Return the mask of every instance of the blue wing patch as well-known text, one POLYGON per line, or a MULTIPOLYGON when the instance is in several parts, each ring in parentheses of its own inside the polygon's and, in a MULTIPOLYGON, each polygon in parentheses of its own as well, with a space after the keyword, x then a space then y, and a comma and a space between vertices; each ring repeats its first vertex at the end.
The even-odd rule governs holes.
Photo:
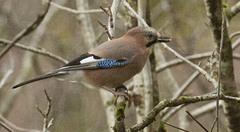
POLYGON ((130 63, 130 59, 118 60, 106 59, 101 61, 100 60, 97 64, 97 67, 100 68, 104 68, 104 69, 116 67, 123 66, 129 63, 130 63))

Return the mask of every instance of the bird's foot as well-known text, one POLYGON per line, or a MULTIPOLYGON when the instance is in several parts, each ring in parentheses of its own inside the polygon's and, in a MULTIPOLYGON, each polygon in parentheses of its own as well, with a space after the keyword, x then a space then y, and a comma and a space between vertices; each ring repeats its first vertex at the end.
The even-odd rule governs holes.
POLYGON ((104 89, 110 92, 114 95, 115 99, 114 100, 114 104, 116 107, 117 103, 117 99, 121 96, 122 96, 127 100, 125 101, 129 101, 128 90, 126 87, 127 86, 121 85, 117 87, 116 87, 114 92, 114 90, 104 86, 105 87, 101 87, 104 89))
POLYGON ((129 101, 128 93, 128 89, 125 87, 127 86, 121 85, 117 87, 116 86, 114 95, 115 97, 114 104, 116 107, 117 103, 117 99, 121 96, 123 96, 127 102, 128 101, 129 101))

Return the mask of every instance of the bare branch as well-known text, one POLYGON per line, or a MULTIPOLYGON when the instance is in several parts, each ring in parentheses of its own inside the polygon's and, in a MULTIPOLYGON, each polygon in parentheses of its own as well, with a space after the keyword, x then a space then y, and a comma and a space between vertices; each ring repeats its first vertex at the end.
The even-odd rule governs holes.
MULTIPOLYGON (((196 109, 191 111, 191 114, 196 118, 198 118, 200 116, 210 112, 210 111, 214 111, 215 108, 216 110, 216 102, 212 102, 210 103, 209 103, 197 108, 196 109)), ((220 101, 219 106, 222 107, 223 103, 224 102, 220 101)))
POLYGON ((109 39, 112 40, 113 38, 109 32, 109 31, 106 25, 101 22, 98 20, 97 20, 100 25, 104 28, 106 33, 107 33, 109 39))
MULTIPOLYGON (((24 29, 13 38, 12 42, 5 47, 0 52, 0 59, 13 47, 15 43, 16 43, 24 37, 26 36, 36 29, 41 23, 45 17, 49 9, 50 5, 49 3, 48 3, 46 8, 44 12, 42 13, 44 14, 39 15, 36 20, 34 20, 32 24, 31 24, 26 28, 24 29)), ((52 0, 48 0, 50 1, 52 0)))
MULTIPOLYGON (((117 132, 125 132, 125 126, 124 121, 125 115, 124 113, 126 105, 126 101, 127 101, 126 97, 122 96, 118 96, 120 97, 115 98, 116 102, 116 107, 115 120, 114 131, 117 132)), ((126 87, 125 86, 121 87, 121 86, 117 88, 117 93, 121 94, 125 95, 123 94, 127 95, 126 91, 126 87)))
POLYGON ((129 4, 126 0, 123 0, 124 7, 125 5, 133 14, 144 26, 145 27, 149 27, 145 21, 143 21, 145 20, 141 18, 136 12, 135 10, 134 12, 134 10, 129 4))
POLYGON ((2 78, 2 80, 0 82, 0 90, 2 88, 10 76, 13 72, 13 69, 12 68, 10 69, 6 72, 2 78))
POLYGON ((44 113, 38 106, 37 104, 36 107, 39 112, 40 112, 44 119, 43 132, 47 132, 49 129, 53 124, 52 121, 53 123, 53 119, 52 117, 49 121, 48 117, 49 119, 49 115, 51 108, 51 99, 48 94, 45 88, 44 91, 44 92, 48 102, 48 105, 46 110, 44 113))
MULTIPOLYGON (((169 61, 160 65, 156 68, 157 72, 162 72, 160 71, 167 69, 165 68, 170 68, 174 66, 185 62, 180 59, 175 59, 170 61, 169 61)), ((196 60, 205 58, 209 57, 212 53, 213 52, 206 52, 198 54, 197 54, 186 56, 185 58, 189 60, 196 60)))
POLYGON ((2 122, 0 120, 0 126, 1 126, 7 130, 9 132, 14 132, 14 131, 2 122))
POLYGON ((231 39, 232 39, 237 36, 240 35, 240 31, 236 31, 238 32, 235 32, 229 36, 231 39))
MULTIPOLYGON (((186 105, 191 103, 195 103, 199 102, 204 101, 216 100, 217 96, 217 94, 206 94, 208 95, 194 96, 189 96, 191 97, 183 96, 182 97, 172 100, 166 100, 166 99, 162 101, 150 111, 150 112, 143 121, 133 126, 126 131, 129 132, 136 132, 143 129, 144 128, 149 125, 154 121, 155 121, 156 116, 160 113, 158 112, 162 111, 162 110, 167 107, 171 107, 178 106, 184 104, 186 105)), ((235 101, 239 103, 240 103, 240 98, 236 97, 220 95, 220 99, 223 100, 228 100, 235 101)))
POLYGON ((120 2, 123 0, 113 0, 111 7, 111 9, 109 8, 110 9, 109 12, 109 17, 108 26, 109 32, 114 39, 115 37, 115 31, 116 25, 115 27, 116 23, 116 19, 118 8, 120 4, 120 2))
POLYGON ((225 13, 228 13, 226 14, 229 22, 235 15, 237 15, 240 11, 240 2, 238 2, 238 3, 231 7, 230 11, 225 13))
MULTIPOLYGON (((83 11, 71 9, 72 8, 65 7, 56 3, 55 3, 51 1, 50 3, 51 3, 52 6, 54 6, 59 9, 65 11, 75 14, 88 14, 101 13, 104 11, 100 9, 83 10, 83 11)), ((49 2, 48 0, 45 1, 49 2)))
POLYGON ((169 51, 174 54, 174 55, 190 65, 191 66, 197 70, 202 74, 203 74, 206 79, 213 84, 216 89, 218 85, 218 84, 214 78, 212 78, 210 74, 209 74, 203 69, 197 65, 188 60, 179 54, 167 45, 165 44, 167 43, 161 43, 162 46, 169 51))
MULTIPOLYGON (((179 95, 183 95, 182 94, 188 87, 200 74, 200 73, 199 71, 195 71, 184 83, 175 93, 172 97, 171 100, 172 98, 172 100, 177 98, 181 96, 179 95)), ((161 112, 161 116, 159 116, 163 118, 163 120, 166 120, 171 117, 169 114, 171 110, 169 109, 171 108, 167 108, 165 109, 161 112)), ((183 107, 179 108, 180 109, 183 107)))
POLYGON ((170 110, 168 111, 170 112, 165 113, 167 114, 163 116, 161 120, 163 121, 167 121, 168 120, 173 116, 180 110, 184 107, 185 107, 185 105, 181 105, 179 106, 178 106, 170 110))
POLYGON ((165 124, 172 127, 185 132, 190 132, 186 130, 176 126, 170 124, 166 122, 163 123, 165 124))
MULTIPOLYGON (((35 53, 46 56, 61 62, 64 64, 67 64, 68 62, 67 60, 50 52, 43 48, 33 48, 35 47, 26 46, 22 44, 18 43, 17 42, 14 46, 21 49, 29 51, 35 53)), ((6 45, 10 43, 11 41, 4 39, 0 39, 0 43, 6 45)))
POLYGON ((5 124, 18 131, 25 132, 42 132, 40 130, 36 130, 23 128, 17 126, 11 122, 7 120, 7 119, 2 116, 2 114, 0 114, 0 120, 2 120, 5 124))
POLYGON ((218 117, 216 117, 211 128, 210 132, 212 132, 216 123, 218 119, 218 117))
MULTIPOLYGON (((199 75, 201 73, 199 71, 195 71, 184 83, 177 92, 173 95, 172 99, 175 99, 179 97, 186 89, 199 75)), ((202 68, 205 69, 205 68, 206 67, 202 68)))
MULTIPOLYGON (((207 132, 209 131, 196 119, 187 111, 186 112, 187 114, 200 126, 207 132)), ((218 96, 217 97, 218 99, 218 96)))
POLYGON ((8 70, 7 71, 2 78, 1 82, 0 80, 0 91, 2 87, 3 89, 3 87, 10 76, 13 72, 14 70, 14 60, 10 55, 10 66, 7 67, 8 70))
MULTIPOLYGON (((183 63, 185 62, 180 59, 175 59, 173 60, 172 60, 168 62, 162 64, 158 66, 157 66, 156 70, 158 71, 156 72, 160 72, 166 69, 167 68, 169 68, 179 64, 183 63)), ((211 56, 212 52, 210 51, 211 52, 206 52, 198 54, 190 55, 185 57, 186 59, 191 60, 196 60, 206 58, 210 56, 211 56)), ((233 50, 237 48, 237 47, 240 43, 240 39, 237 39, 234 43, 233 41, 232 48, 233 50)), ((238 54, 234 53, 233 52, 233 57, 236 59, 240 59, 238 54)))
POLYGON ((238 39, 234 42, 232 44, 232 49, 234 50, 239 46, 240 42, 240 38, 238 39))
POLYGON ((108 9, 109 11, 109 7, 106 9, 101 6, 99 6, 102 11, 105 12, 109 17, 110 13, 106 10, 108 9))

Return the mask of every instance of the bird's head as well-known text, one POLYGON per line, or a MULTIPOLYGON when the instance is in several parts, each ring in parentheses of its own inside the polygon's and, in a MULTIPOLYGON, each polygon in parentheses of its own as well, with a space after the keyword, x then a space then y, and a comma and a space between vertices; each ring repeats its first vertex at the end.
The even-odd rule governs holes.
POLYGON ((138 40, 138 44, 140 44, 145 47, 147 47, 147 48, 156 43, 161 42, 170 42, 171 40, 171 38, 163 36, 161 36, 161 34, 157 32, 154 28, 150 27, 136 27, 134 28, 133 28, 126 33, 126 36, 133 37, 137 42, 138 40))

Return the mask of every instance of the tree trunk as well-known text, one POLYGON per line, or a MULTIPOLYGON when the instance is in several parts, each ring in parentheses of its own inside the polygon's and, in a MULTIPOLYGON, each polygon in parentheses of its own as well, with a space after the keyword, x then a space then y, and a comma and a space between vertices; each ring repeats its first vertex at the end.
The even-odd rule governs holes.
MULTIPOLYGON (((226 23, 224 23, 223 42, 222 52, 221 67, 221 75, 220 82, 221 92, 225 95, 233 96, 237 97, 238 95, 235 82, 233 62, 232 51, 231 42, 228 34, 228 30, 226 26, 226 23)), ((222 1, 220 0, 205 0, 206 10, 207 8, 207 14, 210 20, 210 22, 214 37, 216 49, 216 51, 219 51, 220 47, 221 40, 221 36, 222 16, 222 1)), ((223 105, 225 116, 227 117, 228 127, 228 131, 233 132, 238 132, 240 129, 240 106, 237 102, 231 101, 224 101, 224 105, 223 105)))

